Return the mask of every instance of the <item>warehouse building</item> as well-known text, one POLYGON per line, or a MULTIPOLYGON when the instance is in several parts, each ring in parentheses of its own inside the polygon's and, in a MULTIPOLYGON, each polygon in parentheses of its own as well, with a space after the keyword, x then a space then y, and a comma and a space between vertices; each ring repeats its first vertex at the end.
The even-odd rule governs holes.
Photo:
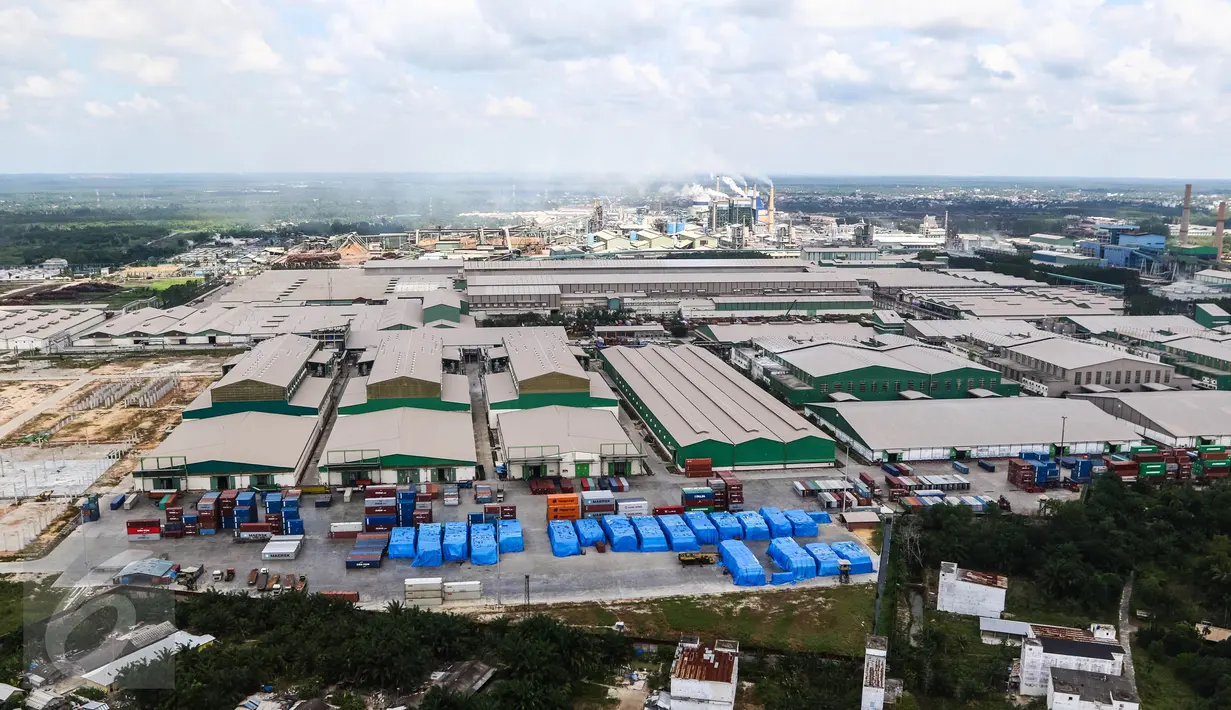
POLYGON ((1122 350, 1060 337, 1051 337, 1009 346, 980 358, 986 365, 1019 382, 1023 390, 1044 397, 1061 397, 1073 392, 1133 391, 1192 388, 1192 379, 1176 374, 1176 367, 1130 354, 1122 350))
POLYGON ((338 414, 342 416, 402 407, 443 410, 468 411, 472 408, 467 376, 445 372, 445 342, 436 330, 391 333, 383 337, 377 345, 364 351, 358 362, 360 374, 349 379, 339 402, 338 414))
POLYGON ((118 682, 124 670, 133 665, 156 661, 169 654, 173 655, 184 649, 192 649, 207 646, 216 639, 210 635, 194 635, 184 631, 178 631, 164 639, 114 661, 82 676, 86 686, 110 693, 119 689, 118 682))
POLYGON ((683 637, 679 643, 671 669, 669 689, 671 710, 734 710, 736 692, 739 687, 738 672, 739 651, 737 641, 717 640, 712 648, 702 645, 698 637, 683 637))
POLYGON ((969 390, 988 390, 1004 395, 1015 395, 1017 390, 1010 385, 1002 386, 1000 373, 957 356, 947 351, 920 345, 901 345, 890 347, 872 347, 852 344, 830 343, 795 345, 789 342, 757 340, 753 346, 773 364, 757 368, 760 379, 778 396, 793 405, 800 406, 806 403, 828 401, 835 395, 847 395, 862 401, 892 400, 912 396, 904 393, 915 393, 934 398, 960 398, 969 396, 969 390))
POLYGON ((185 420, 202 419, 245 412, 259 412, 295 416, 318 416, 328 405, 334 380, 332 373, 337 372, 336 351, 322 350, 318 341, 295 335, 283 335, 262 342, 250 351, 234 358, 224 365, 224 376, 205 390, 182 411, 185 420))
POLYGON ((690 345, 677 347, 607 348, 600 352, 607 373, 676 466, 682 469, 688 459, 709 458, 715 468, 769 468, 829 465, 834 461, 834 442, 777 399, 759 388, 711 353, 690 345))
POLYGON ((0 351, 28 352, 32 351, 47 352, 54 346, 67 345, 73 335, 104 321, 106 317, 104 310, 89 308, 74 309, 55 307, 42 308, 20 307, 0 307, 0 351))
POLYGON ((297 484, 300 473, 305 470, 314 443, 319 435, 320 418, 312 416, 292 416, 262 412, 246 412, 186 421, 174 429, 157 448, 140 458, 133 474, 142 490, 221 490, 233 488, 291 487, 297 484))
POLYGON ((568 344, 549 331, 524 329, 504 336, 502 347, 488 351, 489 362, 500 371, 484 373, 483 380, 489 411, 489 427, 496 429, 498 417, 503 413, 553 405, 605 409, 614 414, 618 411, 619 401, 599 373, 585 370, 568 344))
POLYGON ((368 273, 360 269, 272 269, 240 281, 231 289, 219 296, 219 302, 235 304, 322 305, 348 305, 364 303, 382 304, 401 299, 422 298, 424 292, 440 289, 450 290, 454 288, 454 277, 439 274, 379 275, 368 273))
POLYGON ((951 562, 941 562, 937 599, 937 610, 962 615, 991 618, 999 618, 1004 610, 1008 584, 1008 578, 1002 575, 979 572, 963 569, 951 562))
POLYGON ((1124 649, 1112 639, 1075 640, 1048 636, 1023 640, 1019 664, 1021 668, 1020 694, 1030 696, 1047 696, 1051 682, 1051 674, 1057 670, 1073 670, 1115 677, 1121 676, 1123 671, 1124 649))
POLYGON ((823 323, 704 324, 695 329, 696 335, 710 343, 732 347, 739 346, 750 346, 754 340, 761 338, 774 338, 782 340, 791 340, 801 344, 825 341, 861 343, 874 339, 878 333, 873 328, 853 323, 823 323))
POLYGON ((1018 397, 884 402, 852 402, 807 404, 807 415, 835 436, 837 441, 870 462, 887 462, 1019 457, 1023 452, 1083 454, 1100 454, 1125 450, 1142 439, 1129 424, 1106 414, 1088 402, 1066 399, 1023 398, 1018 397))
POLYGON ((1128 423, 1143 437, 1168 447, 1191 448, 1206 445, 1231 445, 1231 392, 1191 390, 1180 392, 1146 392, 1073 395, 1078 398, 1092 403, 1108 414, 1128 423))
POLYGON ((573 478, 638 475, 645 472, 644 454, 630 438, 614 413, 606 410, 556 406, 554 405, 501 414, 497 424, 500 452, 510 477, 524 479, 547 476, 573 478))
POLYGON ((1132 682, 1125 677, 1063 668, 1051 668, 1049 675, 1049 683, 1047 691, 1047 710, 1140 710, 1140 701, 1132 682))
POLYGON ((477 457, 471 418, 469 412, 400 407, 338 417, 329 435, 318 464, 319 480, 322 485, 341 486, 367 485, 363 481, 376 484, 395 484, 469 481, 475 478, 477 457))
POLYGON ((1207 389, 1231 390, 1231 343, 1217 341, 1201 337, 1184 337, 1160 342, 1158 346, 1162 353, 1163 361, 1172 364, 1177 373, 1189 377, 1200 387, 1207 389))
POLYGON ((851 293, 837 294, 816 294, 804 296, 768 295, 727 296, 723 297, 680 299, 674 309, 671 302, 657 304, 646 301, 637 308, 638 312, 666 315, 677 309, 683 319, 690 320, 705 320, 755 318, 839 316, 866 314, 873 312, 874 302, 870 296, 851 293))

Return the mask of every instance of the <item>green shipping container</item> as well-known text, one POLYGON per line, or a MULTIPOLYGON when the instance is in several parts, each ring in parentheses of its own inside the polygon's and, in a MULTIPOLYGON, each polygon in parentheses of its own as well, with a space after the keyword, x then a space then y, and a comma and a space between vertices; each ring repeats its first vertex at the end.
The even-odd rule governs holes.
POLYGON ((1165 464, 1160 462, 1156 463, 1142 463, 1139 467, 1139 476, 1160 476, 1165 475, 1165 464))
POLYGON ((1197 447, 1198 452, 1221 452, 1226 451, 1227 447, 1220 445, 1202 445, 1197 447))
POLYGON ((1131 448, 1132 453, 1156 453, 1159 449, 1155 446, 1149 445, 1136 445, 1131 448))
POLYGON ((1209 460, 1200 462, 1207 468, 1224 468, 1231 467, 1231 459, 1223 459, 1221 460, 1209 460))

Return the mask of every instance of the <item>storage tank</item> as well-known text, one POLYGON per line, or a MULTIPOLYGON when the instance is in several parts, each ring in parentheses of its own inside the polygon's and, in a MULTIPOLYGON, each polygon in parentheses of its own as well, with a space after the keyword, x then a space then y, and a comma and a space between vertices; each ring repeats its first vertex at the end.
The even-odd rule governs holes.
POLYGON ((677 231, 677 223, 673 222, 668 222, 666 225, 666 234, 671 235, 675 234, 677 231))

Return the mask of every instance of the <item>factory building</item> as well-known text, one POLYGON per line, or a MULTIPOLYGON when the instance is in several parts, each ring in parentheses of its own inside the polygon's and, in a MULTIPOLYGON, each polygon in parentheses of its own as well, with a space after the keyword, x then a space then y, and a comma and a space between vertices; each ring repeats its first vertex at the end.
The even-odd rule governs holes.
POLYGON ((1169 389, 1191 389, 1191 378, 1176 374, 1176 367, 1130 354, 1121 350, 1062 337, 1049 337, 1005 347, 997 353, 984 355, 980 361, 1004 375, 1020 382, 1023 390, 1044 397, 1061 397, 1073 392, 1135 391, 1169 389))
POLYGON ((933 289, 904 289, 897 295, 898 303, 886 303, 883 307, 914 313, 923 317, 940 317, 948 319, 979 318, 1005 318, 1021 320, 1034 320, 1086 314, 1119 315, 1124 311, 1123 299, 1071 289, 1050 287, 1027 288, 1011 291, 999 286, 981 288, 933 289))
POLYGON ((564 340, 549 332, 526 329, 503 337, 503 346, 488 351, 488 359, 494 371, 483 374, 483 383, 489 410, 489 426, 496 429, 498 417, 504 413, 552 405, 606 409, 612 413, 618 412, 619 401, 598 372, 587 372, 564 340))
POLYGON ((955 562, 941 562, 937 599, 937 611, 978 617, 999 618, 1004 610, 1008 584, 1008 578, 1002 575, 979 572, 959 568, 955 562))
POLYGON ((32 351, 49 352, 54 347, 67 344, 73 335, 104 321, 106 315, 103 310, 90 308, 76 309, 54 307, 44 308, 14 307, 0 307, 0 351, 28 352, 32 351))
POLYGON ((1125 651, 1114 639, 1114 630, 1109 628, 1110 638, 1096 638, 1089 640, 1076 640, 1046 636, 1024 640, 1021 647, 1020 664, 1020 694, 1030 696, 1046 696, 1051 685, 1051 673, 1058 669, 1079 671, 1116 677, 1122 676, 1125 651))
POLYGON ((758 381, 764 382, 776 395, 793 405, 829 401, 834 394, 866 401, 892 400, 912 396, 904 393, 913 393, 934 398, 958 398, 970 396, 969 390, 988 390, 1001 394, 1017 394, 1010 388, 1002 388, 1000 373, 942 350, 920 345, 902 345, 879 347, 840 343, 795 344, 791 341, 771 340, 756 340, 753 347, 770 363, 755 368, 758 381))
POLYGON ((1140 701, 1134 686, 1126 677, 1061 668, 1051 668, 1047 693, 1047 710, 1140 710, 1140 701))
POLYGON ((733 710, 738 686, 738 668, 739 656, 738 643, 734 641, 717 640, 712 648, 702 645, 697 637, 684 637, 679 643, 671 669, 669 692, 671 710, 733 710))
POLYGON ((245 412, 186 421, 174 429, 158 447, 139 459, 133 475, 142 491, 219 490, 234 488, 290 487, 297 484, 300 473, 305 470, 319 431, 320 418, 313 416, 293 416, 260 412, 245 412))
POLYGON ((184 649, 194 649, 210 645, 216 638, 210 635, 194 635, 184 631, 176 632, 139 650, 115 660, 82 676, 85 686, 109 693, 119 690, 119 680, 125 670, 131 666, 159 661, 167 656, 172 656, 184 649))
POLYGON ((365 349, 358 359, 359 374, 348 381, 339 401, 338 415, 345 416, 403 407, 458 411, 470 411, 471 403, 468 379, 465 375, 445 372, 445 341, 435 329, 418 331, 387 333, 376 346, 365 349))
POLYGON ((527 479, 546 476, 573 478, 638 475, 645 472, 644 454, 630 438, 614 413, 600 409, 590 409, 552 405, 500 414, 497 424, 500 452, 510 477, 516 479, 527 479))
POLYGON ((1231 344, 1200 337, 1185 337, 1167 340, 1158 344, 1164 362, 1170 363, 1177 373, 1191 378, 1198 387, 1208 389, 1231 390, 1231 344))
POLYGON ((1092 403, 1108 414, 1130 424, 1141 437, 1168 447, 1191 448, 1206 445, 1231 445, 1231 392, 1191 390, 1179 392, 1145 392, 1098 394, 1078 394, 1072 396, 1092 403))
POLYGON ((1194 306, 1194 320, 1200 325, 1206 328, 1215 329, 1231 325, 1231 314, 1216 304, 1198 304, 1194 306))
POLYGON ((834 442, 777 399, 761 389, 712 354, 694 345, 676 347, 608 348, 600 352, 607 373, 675 465, 682 469, 688 459, 709 458, 715 468, 770 468, 830 465, 834 460, 834 442))
POLYGON ((335 371, 337 351, 323 350, 319 341, 295 335, 283 335, 262 342, 248 352, 237 356, 224 364, 222 378, 208 387, 183 410, 184 420, 202 419, 245 412, 258 412, 294 416, 318 416, 327 405, 335 371))
POLYGON ((1129 424, 1106 414, 1088 402, 1065 399, 1022 398, 975 398, 955 400, 929 400, 886 402, 851 402, 806 404, 807 415, 835 436, 838 442, 868 461, 887 462, 1019 457, 1023 452, 1083 454, 1101 454, 1125 450, 1142 439, 1129 424))
POLYGON ((475 478, 477 457, 471 418, 469 412, 400 407, 338 417, 329 435, 318 463, 319 481, 322 485, 347 486, 373 484, 395 484, 469 481, 475 478))
POLYGON ((450 290, 454 289, 454 279, 446 275, 417 273, 409 275, 376 276, 359 269, 276 269, 268 270, 240 282, 217 298, 222 304, 330 305, 381 304, 402 299, 421 299, 425 292, 441 289, 450 290))
MULTIPOLYGON (((868 268, 875 267, 880 254, 879 250, 875 248, 845 247, 815 245, 805 245, 801 250, 801 260, 827 267, 855 266, 868 268)), ((893 265, 893 262, 886 262, 887 265, 893 265)))

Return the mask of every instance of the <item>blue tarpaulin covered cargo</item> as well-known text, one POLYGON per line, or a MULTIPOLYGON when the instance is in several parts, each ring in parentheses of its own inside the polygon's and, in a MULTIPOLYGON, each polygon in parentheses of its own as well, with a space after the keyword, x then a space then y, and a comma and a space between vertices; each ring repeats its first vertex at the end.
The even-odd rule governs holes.
POLYGON ((693 532, 697 540, 698 544, 716 544, 718 541, 718 532, 715 526, 709 519, 704 512, 698 511, 687 511, 683 517, 684 521, 693 532))
POLYGON ((765 519, 760 513, 753 511, 741 511, 734 514, 736 518, 740 523, 743 530, 743 539, 748 540, 767 540, 771 538, 769 528, 765 519))
POLYGON ((520 521, 514 520, 499 520, 498 536, 499 552, 504 553, 520 552, 524 551, 524 540, 522 528, 520 521))
POLYGON ((498 561, 498 550, 495 525, 487 523, 470 526, 470 562, 475 565, 495 565, 498 561))
POLYGON ((778 572, 772 572, 770 583, 773 585, 782 585, 791 583, 795 581, 794 574, 788 571, 780 571, 778 572))
POLYGON ((772 539, 768 549, 769 557, 785 572, 790 572, 794 580, 802 580, 816 577, 816 561, 793 539, 789 537, 780 537, 772 539))
POLYGON ((792 535, 812 537, 818 535, 818 527, 817 522, 810 517, 805 511, 798 509, 786 510, 783 514, 790 523, 792 528, 792 535))
POLYGON ((609 515, 602 518, 602 526, 607 536, 610 550, 614 552, 636 552, 638 547, 636 534, 626 515, 609 515))
POLYGON ((592 546, 601 541, 605 541, 605 536, 599 520, 592 518, 583 518, 574 521, 580 545, 584 547, 592 546))
POLYGON ((765 572, 755 556, 742 541, 734 540, 724 540, 717 545, 723 564, 729 571, 735 586, 762 586, 766 584, 765 572))
POLYGON ((416 532, 414 527, 398 527, 391 531, 388 549, 388 555, 390 559, 409 559, 415 557, 415 546, 416 532))
POLYGON ((723 511, 717 511, 709 514, 709 518, 714 525, 717 532, 719 540, 740 539, 743 537, 743 528, 739 521, 733 514, 723 511))
POLYGON ((829 513, 824 511, 811 511, 807 514, 813 521, 819 524, 828 524, 832 523, 829 513))
POLYGON ((638 549, 642 552, 659 552, 668 551, 668 544, 664 533, 653 516, 633 516, 629 519, 635 531, 638 542, 638 549))
POLYGON ((468 535, 467 524, 463 522, 445 522, 442 548, 444 561, 466 560, 467 556, 467 549, 468 535))
POLYGON ((413 562, 413 566, 440 566, 443 560, 442 549, 443 523, 427 523, 419 525, 416 555, 413 562))
POLYGON ((791 522, 782 514, 781 510, 775 507, 763 507, 758 511, 764 519, 768 527, 771 538, 788 537, 792 534, 791 522))
POLYGON ((854 542, 844 541, 830 544, 832 549, 840 558, 849 560, 852 574, 873 573, 873 567, 871 558, 865 550, 854 542))
POLYGON ((824 543, 816 542, 805 545, 805 549, 816 561, 818 576, 835 576, 839 574, 839 558, 830 547, 830 546, 824 543))
POLYGON ((677 552, 693 552, 701 550, 697 538, 689 526, 680 515, 668 515, 658 516, 658 522, 666 536, 671 550, 677 552))
POLYGON ((571 521, 563 520, 554 520, 549 522, 548 533, 553 555, 557 557, 565 557, 582 554, 576 531, 571 521))

